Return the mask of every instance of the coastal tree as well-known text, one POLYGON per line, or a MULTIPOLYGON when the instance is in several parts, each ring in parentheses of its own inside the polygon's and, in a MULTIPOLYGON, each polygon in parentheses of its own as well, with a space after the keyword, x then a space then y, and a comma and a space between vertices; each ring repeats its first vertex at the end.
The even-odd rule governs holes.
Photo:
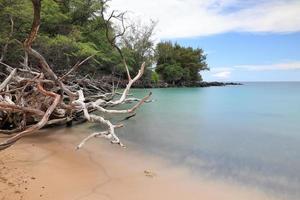
POLYGON ((154 40, 153 38, 154 32, 157 22, 152 20, 148 23, 143 23, 139 20, 133 21, 132 20, 128 22, 128 26, 127 30, 124 34, 120 39, 119 43, 124 53, 128 59, 127 61, 130 67, 129 71, 136 74, 139 69, 139 67, 144 61, 146 65, 146 70, 144 76, 144 80, 151 81, 152 67, 156 61, 155 56, 154 40))
MULTIPOLYGON (((83 59, 90 55, 95 56, 83 64, 79 71, 86 74, 89 73, 98 76, 108 75, 115 71, 115 67, 121 63, 121 58, 116 50, 106 38, 106 29, 104 21, 99 12, 107 10, 107 2, 96 0, 86 1, 70 0, 66 1, 54 0, 43 0, 41 11, 41 21, 42 25, 35 41, 34 46, 36 50, 42 53, 54 72, 58 73, 74 65, 78 60, 83 59)), ((0 54, 1 60, 6 62, 13 66, 18 66, 20 61, 27 57, 21 44, 26 35, 30 30, 32 18, 32 9, 31 2, 27 0, 0 0, 0 45, 1 49, 0 54)), ((115 31, 111 22, 108 23, 110 35, 114 35, 115 31)))
POLYGON ((206 61, 206 56, 203 51, 203 50, 198 48, 194 49, 190 47, 183 47, 176 43, 174 44, 171 42, 162 42, 157 45, 156 49, 157 59, 157 63, 156 72, 162 77, 164 81, 174 85, 192 85, 202 80, 200 72, 204 70, 209 70, 206 61))

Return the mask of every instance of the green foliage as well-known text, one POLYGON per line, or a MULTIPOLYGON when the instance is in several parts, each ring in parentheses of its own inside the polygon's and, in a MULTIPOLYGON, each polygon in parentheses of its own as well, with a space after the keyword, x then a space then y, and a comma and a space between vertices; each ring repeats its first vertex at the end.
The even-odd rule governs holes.
POLYGON ((176 64, 163 64, 158 66, 157 71, 161 74, 165 81, 170 83, 174 84, 183 78, 184 70, 180 65, 175 63, 176 64))
MULTIPOLYGON (((14 25, 16 30, 23 30, 25 29, 20 29, 21 27, 19 26, 22 26, 22 28, 30 28, 32 20, 32 6, 30 1, 24 0, 0 0, 0 22, 1 26, 0 27, 1 33, 10 31, 10 17, 11 17, 15 20, 14 25)), ((15 31, 16 35, 19 32, 15 31)))
POLYGON ((167 82, 172 84, 181 85, 192 84, 198 81, 202 80, 201 76, 199 72, 203 70, 208 70, 206 61, 206 57, 202 49, 194 49, 190 47, 186 48, 181 46, 177 44, 173 44, 170 42, 162 42, 157 45, 156 51, 157 55, 157 63, 156 72, 162 76, 163 80, 167 82))
POLYGON ((151 82, 157 84, 159 81, 159 74, 154 71, 151 73, 151 82))
MULTIPOLYGON (((120 66, 121 60, 120 56, 117 52, 106 39, 106 31, 103 20, 99 13, 104 3, 100 0, 91 0, 87 1, 77 0, 67 0, 63 1, 47 0, 43 0, 41 12, 41 24, 38 36, 34 44, 34 48, 42 54, 55 71, 59 71, 63 69, 69 68, 77 62, 91 55, 96 55, 80 68, 84 72, 92 72, 97 74, 114 73, 124 74, 124 66, 120 66)), ((25 39, 30 30, 33 16, 32 2, 28 0, 0 0, 0 56, 2 47, 9 41, 8 51, 4 61, 13 66, 18 66, 22 60, 24 55, 24 51, 21 44, 25 39), (14 29, 12 37, 10 37, 11 24, 10 19, 12 17, 14 24, 14 29)), ((110 34, 114 34, 113 28, 110 28, 110 34)), ((32 58, 30 64, 35 65, 34 61, 32 58)))
POLYGON ((47 35, 55 36, 57 34, 68 34, 71 28, 71 27, 69 23, 71 19, 68 13, 64 13, 61 8, 60 5, 53 0, 44 0, 42 1, 41 20, 42 25, 39 30, 43 33, 47 33, 47 35))
MULTIPOLYGON (((0 49, 2 50, 3 46, 9 43, 9 47, 5 55, 5 61, 7 61, 13 65, 16 63, 18 64, 19 60, 22 59, 22 55, 19 53, 23 53, 22 48, 18 41, 23 41, 27 35, 31 27, 32 19, 33 18, 32 13, 32 6, 30 1, 26 0, 0 0, 0 49), (11 34, 11 19, 13 22, 13 31, 11 36, 11 34)), ((1 55, 4 52, 0 52, 1 55)))
MULTIPOLYGON (((38 36, 34 44, 34 48, 42 54, 53 69, 56 71, 69 68, 79 61, 91 55, 95 56, 79 68, 83 73, 92 72, 95 74, 113 74, 122 76, 126 79, 126 72, 120 55, 107 39, 106 34, 105 23, 100 14, 100 10, 107 9, 102 0, 66 0, 62 1, 52 0, 42 0, 41 24, 38 36)), ((151 21, 148 25, 140 22, 131 23, 130 27, 121 38, 117 39, 117 45, 121 48, 130 70, 133 77, 138 71, 142 63, 146 61, 146 70, 143 77, 143 83, 157 83, 161 79, 169 83, 176 85, 185 85, 194 83, 201 80, 200 71, 208 69, 206 62, 206 57, 202 49, 198 49, 186 48, 170 42, 162 42, 157 45, 156 50, 154 48, 153 33, 156 23, 151 21), (155 72, 149 69, 157 63, 155 72)), ((28 0, 0 0, 0 56, 4 45, 9 44, 5 56, 4 61, 13 66, 19 66, 23 59, 24 51, 21 44, 27 36, 30 30, 33 16, 32 3, 28 0), (11 21, 13 21, 13 32, 11 35, 11 21)), ((123 32, 110 23, 108 35, 113 37, 115 34, 123 32)), ((30 64, 35 66, 34 59, 30 59, 30 64)))
POLYGON ((155 63, 155 58, 154 41, 152 40, 153 32, 157 22, 151 21, 147 24, 143 24, 139 21, 136 22, 132 22, 130 27, 127 30, 121 39, 120 45, 128 63, 128 65, 132 74, 137 74, 140 67, 143 62, 147 63, 146 64, 146 71, 144 74, 144 80, 151 82, 151 78, 152 70, 148 69, 155 63))

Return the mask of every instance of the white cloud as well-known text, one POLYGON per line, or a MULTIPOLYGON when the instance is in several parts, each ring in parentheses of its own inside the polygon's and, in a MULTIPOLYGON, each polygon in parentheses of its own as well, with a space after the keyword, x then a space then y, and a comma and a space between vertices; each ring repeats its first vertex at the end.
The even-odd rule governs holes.
POLYGON ((222 79, 228 79, 230 77, 231 73, 231 71, 221 71, 223 72, 218 72, 213 74, 212 76, 215 77, 222 79))
POLYGON ((110 5, 112 9, 123 10, 127 10, 131 12, 133 16, 145 19, 153 19, 159 21, 157 32, 158 38, 169 38, 184 37, 201 36, 227 32, 232 31, 261 32, 273 32, 282 33, 300 31, 300 0, 252 0, 248 1, 242 0, 153 0, 149 1, 143 0, 112 0, 110 5))
POLYGON ((248 65, 238 65, 230 67, 225 67, 213 68, 208 72, 204 73, 204 75, 213 77, 214 78, 221 80, 228 80, 234 76, 235 74, 243 72, 247 73, 253 71, 253 72, 272 71, 278 71, 283 70, 285 71, 300 70, 300 61, 289 61, 291 62, 286 62, 270 64, 266 64, 248 65))
POLYGON ((234 66, 234 69, 244 70, 253 71, 262 71, 279 70, 295 70, 300 69, 300 61, 292 61, 294 62, 289 62, 273 64, 261 65, 244 65, 234 66))
POLYGON ((210 71, 205 73, 205 74, 209 74, 213 77, 221 80, 225 80, 229 79, 232 73, 233 69, 234 68, 228 67, 220 67, 218 68, 214 68, 210 69, 210 71))

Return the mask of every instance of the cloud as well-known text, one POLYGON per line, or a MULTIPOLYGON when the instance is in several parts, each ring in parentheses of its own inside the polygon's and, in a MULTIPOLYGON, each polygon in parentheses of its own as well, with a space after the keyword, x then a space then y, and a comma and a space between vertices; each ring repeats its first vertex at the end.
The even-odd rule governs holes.
POLYGON ((211 76, 219 79, 228 79, 230 77, 233 70, 233 68, 225 67, 221 67, 219 68, 213 68, 207 73, 211 73, 211 76))
POLYGON ((212 75, 214 77, 216 77, 222 79, 228 79, 230 77, 231 73, 231 71, 222 71, 224 72, 219 72, 212 75))
POLYGON ((203 73, 207 76, 210 76, 214 78, 224 80, 228 80, 233 77, 233 76, 242 72, 243 73, 255 72, 272 71, 287 71, 300 70, 300 61, 289 61, 291 62, 286 62, 270 64, 266 64, 248 65, 238 65, 230 67, 226 67, 212 68, 209 72, 203 73))
POLYGON ((183 37, 202 36, 227 32, 233 31, 258 32, 267 32, 284 33, 300 31, 300 0, 210 0, 153 0, 149 1, 143 0, 113 0, 111 3, 111 9, 126 10, 130 12, 132 17, 136 17, 147 20, 151 19, 158 20, 157 35, 160 38, 174 38, 183 37))
POLYGON ((300 61, 291 61, 293 62, 279 63, 275 64, 259 65, 241 65, 235 66, 231 69, 245 70, 250 71, 262 71, 279 70, 296 70, 300 69, 300 61))

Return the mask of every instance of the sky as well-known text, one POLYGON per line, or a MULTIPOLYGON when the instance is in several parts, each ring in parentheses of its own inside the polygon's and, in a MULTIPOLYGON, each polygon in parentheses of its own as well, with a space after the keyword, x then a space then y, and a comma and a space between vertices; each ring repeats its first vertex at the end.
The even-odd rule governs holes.
POLYGON ((150 0, 112 0, 110 3, 110 8, 122 11, 128 11, 129 17, 137 20, 141 20, 147 23, 150 19, 158 21, 155 37, 156 41, 163 41, 170 40, 184 46, 190 46, 196 48, 202 48, 207 55, 207 61, 211 71, 201 72, 204 81, 300 81, 300 0, 150 0))

